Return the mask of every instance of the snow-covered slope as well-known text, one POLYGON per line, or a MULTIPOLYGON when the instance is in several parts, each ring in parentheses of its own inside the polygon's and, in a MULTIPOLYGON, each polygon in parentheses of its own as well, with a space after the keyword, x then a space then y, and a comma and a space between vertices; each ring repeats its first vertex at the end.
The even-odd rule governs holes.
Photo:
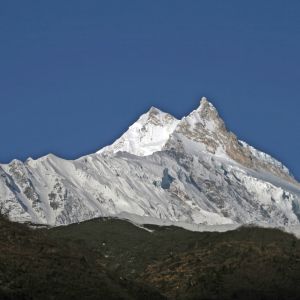
POLYGON ((156 108, 152 107, 149 111, 141 116, 122 136, 111 145, 103 148, 97 153, 115 153, 120 151, 124 151, 140 156, 150 155, 151 154, 162 149, 169 137, 172 132, 173 132, 179 121, 174 117, 167 113, 165 113, 156 108))
POLYGON ((99 216, 109 216, 126 214, 177 222, 183 222, 193 224, 227 224, 264 223, 273 226, 283 226, 298 225, 300 221, 300 186, 280 162, 240 141, 232 133, 228 131, 213 105, 203 98, 199 107, 188 116, 179 121, 175 118, 154 108, 139 118, 120 139, 110 146, 104 148, 97 153, 85 156, 73 161, 61 159, 51 154, 36 160, 28 159, 25 163, 15 160, 9 164, 0 166, 0 208, 9 211, 10 219, 55 225, 82 221, 99 216))

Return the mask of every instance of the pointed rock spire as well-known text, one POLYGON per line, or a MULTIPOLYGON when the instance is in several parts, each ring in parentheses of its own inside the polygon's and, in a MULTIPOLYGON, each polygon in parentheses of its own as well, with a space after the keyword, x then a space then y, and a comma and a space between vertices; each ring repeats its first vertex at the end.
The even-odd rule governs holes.
POLYGON ((206 107, 213 106, 212 103, 209 102, 207 98, 203 96, 200 101, 200 105, 199 108, 202 109, 206 107))
POLYGON ((209 119, 221 121, 222 124, 223 122, 223 121, 220 117, 217 110, 213 104, 205 97, 202 97, 201 99, 199 108, 197 110, 200 114, 201 118, 206 119, 204 120, 209 120, 209 119))
POLYGON ((189 115, 183 118, 180 123, 181 127, 184 127, 184 131, 189 130, 187 131, 192 131, 196 134, 192 134, 193 136, 198 135, 206 134, 210 132, 225 131, 225 125, 223 119, 219 115, 217 110, 212 103, 208 101, 206 97, 202 97, 200 102, 200 106, 189 114, 189 115))
POLYGON ((200 101, 199 111, 200 110, 208 109, 212 109, 216 110, 216 109, 212 103, 205 97, 202 97, 200 101))
POLYGON ((190 140, 196 143, 202 149, 214 154, 219 153, 225 153, 225 149, 226 137, 229 134, 226 129, 225 125, 223 121, 220 117, 215 107, 208 101, 206 97, 202 97, 199 107, 193 111, 187 116, 182 119, 179 123, 174 132, 176 136, 174 139, 173 135, 168 142, 165 148, 177 148, 179 147, 178 143, 183 146, 185 139, 190 140))

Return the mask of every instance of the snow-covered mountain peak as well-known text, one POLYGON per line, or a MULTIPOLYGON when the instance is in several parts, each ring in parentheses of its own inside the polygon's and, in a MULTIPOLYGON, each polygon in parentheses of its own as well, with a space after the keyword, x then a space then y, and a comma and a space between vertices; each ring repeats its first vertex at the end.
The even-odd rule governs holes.
POLYGON ((158 114, 162 113, 163 115, 164 112, 157 108, 153 106, 151 106, 148 112, 144 113, 149 115, 152 114, 158 114))
MULTIPOLYGON (((169 124, 170 120, 172 120, 176 119, 176 118, 169 114, 164 112, 157 108, 153 106, 151 106, 151 108, 139 118, 137 122, 142 123, 140 124, 146 125, 149 123, 154 125, 157 126, 164 126, 169 124)), ((134 125, 133 123, 132 127, 134 125)))
POLYGON ((184 117, 181 121, 181 126, 186 127, 186 126, 190 127, 190 130, 195 131, 193 130, 200 131, 198 130, 211 132, 214 131, 223 131, 225 128, 224 121, 220 117, 217 110, 212 103, 208 101, 206 97, 202 97, 200 102, 200 106, 189 114, 188 116, 184 117))
POLYGON ((223 121, 220 117, 215 107, 204 97, 203 97, 198 108, 194 110, 187 116, 182 118, 178 124, 174 132, 171 136, 165 148, 183 148, 184 151, 191 152, 195 152, 203 151, 224 156, 226 152, 224 143, 225 143, 228 132, 223 121))
POLYGON ((196 155, 200 152, 205 152, 220 157, 234 161, 248 168, 266 171, 292 182, 296 182, 283 164, 270 156, 238 140, 235 134, 234 134, 227 129, 223 120, 215 107, 206 97, 202 97, 199 107, 192 111, 188 116, 184 117, 179 121, 175 117, 156 108, 152 107, 145 113, 118 139, 112 145, 102 148, 98 153, 112 154, 118 152, 124 151, 139 156, 143 156, 150 155, 157 151, 173 149, 189 154, 196 155))
POLYGON ((202 97, 200 101, 200 104, 197 110, 203 111, 206 110, 216 110, 216 109, 212 103, 205 97, 202 97))
POLYGON ((124 134, 111 145, 103 148, 97 153, 106 153, 106 154, 119 152, 121 151, 125 151, 135 155, 142 156, 149 155, 154 152, 162 150, 162 149, 169 137, 176 127, 179 121, 174 117, 167 113, 163 112, 157 108, 151 107, 149 111, 144 114, 132 125, 129 128, 124 134))
POLYGON ((213 155, 234 161, 248 168, 260 171, 266 171, 287 180, 291 182, 296 182, 290 174, 288 169, 280 162, 268 155, 251 147, 247 144, 238 140, 237 136, 226 128, 225 124, 214 105, 208 101, 205 97, 203 97, 198 108, 193 111, 187 116, 181 119, 176 128, 165 145, 164 149, 175 149, 186 153, 195 154, 202 152, 207 152, 213 155))
POLYGON ((163 220, 203 224, 259 223, 263 222, 278 226, 300 224, 300 188, 284 166, 279 161, 239 140, 234 134, 228 131, 216 108, 206 98, 202 98, 200 106, 179 121, 175 117, 156 108, 152 107, 137 120, 117 141, 95 153, 73 160, 65 160, 52 154, 36 159, 29 159, 24 163, 16 159, 7 165, 0 165, 0 205, 8 211, 10 219, 56 225, 73 223, 99 216, 112 216, 122 213, 135 214, 142 218, 151 217, 163 220))

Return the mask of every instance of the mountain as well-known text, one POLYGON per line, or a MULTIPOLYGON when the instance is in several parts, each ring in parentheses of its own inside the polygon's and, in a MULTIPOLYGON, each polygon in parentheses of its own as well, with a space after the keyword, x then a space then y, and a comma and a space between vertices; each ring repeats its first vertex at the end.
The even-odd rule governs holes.
POLYGON ((183 147, 183 151, 190 154, 195 155, 202 151, 211 153, 215 156, 230 159, 246 167, 260 171, 264 170, 279 176, 291 182, 295 182, 295 181, 290 174, 288 169, 279 162, 270 156, 253 148, 241 141, 239 141, 235 135, 227 130, 224 122, 220 117, 215 107, 203 96, 200 106, 189 115, 181 120, 173 133, 170 137, 164 149, 173 148, 177 149, 183 147))
POLYGON ((152 107, 149 111, 141 116, 133 125, 129 127, 128 131, 124 134, 116 141, 111 145, 103 148, 96 153, 116 153, 120 151, 125 151, 138 156, 145 156, 161 150, 172 133, 175 129, 179 121, 171 115, 163 112, 156 108, 152 107))
POLYGON ((143 115, 114 143, 93 154, 88 155, 75 160, 65 160, 50 154, 37 160, 29 159, 24 162, 16 160, 0 166, 0 198, 2 211, 7 211, 12 220, 54 225, 75 223, 101 216, 115 216, 125 212, 132 220, 136 214, 146 219, 150 218, 195 224, 242 224, 253 223, 274 226, 291 226, 300 224, 300 185, 281 162, 241 141, 227 129, 216 109, 206 98, 202 98, 200 106, 188 115, 180 120, 153 107, 143 115))

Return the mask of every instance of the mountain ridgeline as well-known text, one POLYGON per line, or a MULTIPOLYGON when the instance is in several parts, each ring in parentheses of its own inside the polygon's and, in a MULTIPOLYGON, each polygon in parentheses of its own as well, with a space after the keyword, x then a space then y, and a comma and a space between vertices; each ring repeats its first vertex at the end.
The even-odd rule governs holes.
POLYGON ((71 224, 98 217, 116 216, 125 212, 129 216, 137 215, 146 219, 150 218, 195 224, 217 225, 228 224, 267 224, 273 226, 291 226, 300 224, 300 185, 281 162, 241 141, 227 129, 216 109, 206 98, 202 98, 200 106, 188 115, 180 120, 153 107, 139 118, 116 142, 94 153, 75 160, 66 160, 51 154, 35 160, 29 158, 24 162, 16 160, 0 166, 0 199, 1 209, 7 212, 11 220, 53 225, 71 224))

